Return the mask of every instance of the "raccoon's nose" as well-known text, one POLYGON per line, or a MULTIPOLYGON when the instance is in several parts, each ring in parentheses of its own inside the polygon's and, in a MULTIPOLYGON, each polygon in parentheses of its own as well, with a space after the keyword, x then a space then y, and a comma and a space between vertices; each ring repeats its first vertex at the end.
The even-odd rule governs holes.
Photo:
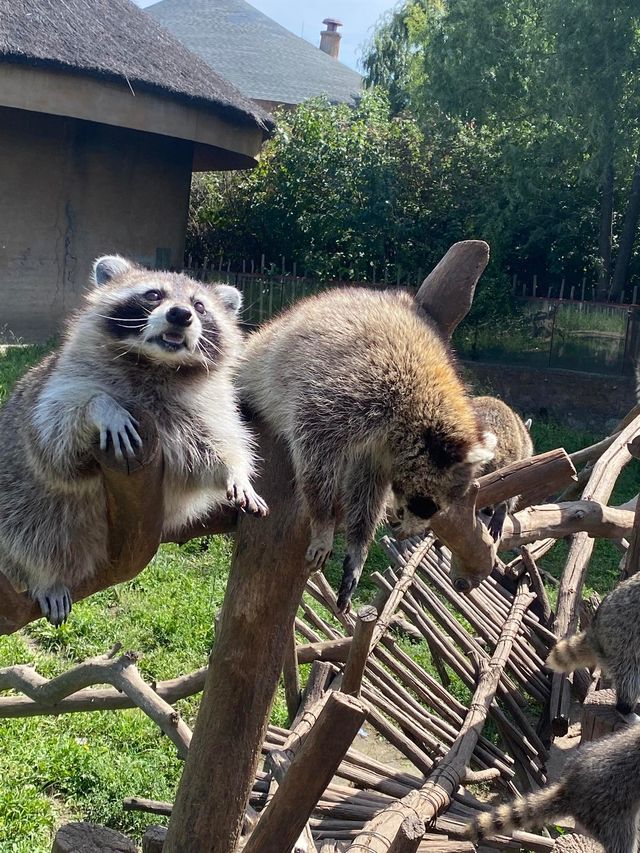
POLYGON ((174 325, 185 327, 190 326, 194 318, 190 309, 177 306, 173 306, 167 311, 166 316, 167 321, 174 325))

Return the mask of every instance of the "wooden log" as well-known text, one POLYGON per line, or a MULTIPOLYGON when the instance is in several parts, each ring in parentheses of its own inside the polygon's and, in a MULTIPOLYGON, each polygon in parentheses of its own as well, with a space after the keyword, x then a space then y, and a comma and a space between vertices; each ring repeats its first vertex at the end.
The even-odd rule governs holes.
POLYGON ((170 816, 173 808, 173 804, 168 802, 158 801, 137 797, 130 797, 123 800, 123 809, 126 811, 137 811, 166 816, 170 816))
MULTIPOLYGON (((583 532, 577 534, 573 537, 558 593, 554 631, 560 639, 572 634, 576 629, 580 603, 586 572, 593 549, 594 540, 589 538, 588 534, 583 532)), ((632 458, 628 446, 640 432, 640 415, 622 430, 616 439, 595 464, 582 498, 596 500, 604 504, 608 502, 621 470, 632 458)), ((562 673, 554 673, 553 682, 556 686, 563 677, 562 673)), ((550 715, 556 714, 559 708, 550 705, 550 715)))
MULTIPOLYGON (((637 501, 634 513, 633 530, 627 537, 630 543, 628 551, 625 558, 622 579, 626 579, 636 574, 640 571, 640 501, 637 501)), ((631 443, 628 447, 634 458, 638 458, 637 448, 631 443)))
POLYGON ((291 730, 295 731, 303 718, 307 710, 317 704, 322 698, 327 690, 335 672, 329 663, 320 661, 314 661, 309 676, 307 683, 303 692, 302 698, 297 715, 291 724, 291 730))
POLYGON ((84 822, 68 824, 59 829, 55 837, 51 853, 137 853, 137 846, 133 841, 119 832, 90 823, 84 822))
POLYGON ((295 629, 292 624, 290 632, 290 636, 285 646, 285 653, 283 667, 283 675, 285 694, 288 716, 290 722, 294 719, 298 711, 302 695, 300 677, 299 673, 295 629))
POLYGON ((352 642, 352 637, 346 637, 338 639, 311 643, 297 646, 297 659, 299 664, 304 664, 316 661, 346 662, 352 642))
POLYGON ((562 673, 554 673, 550 701, 550 707, 551 729, 554 737, 562 737, 567 734, 569 726, 569 719, 571 695, 570 694, 570 683, 566 674, 562 673))
POLYGON ((571 834, 566 834, 557 839, 553 847, 552 853, 606 853, 605 848, 598 842, 594 839, 578 834, 573 833, 571 834))
POLYGON ((520 549, 521 556, 528 573, 532 589, 536 596, 541 606, 543 620, 545 625, 551 625, 552 619, 552 612, 548 597, 539 571, 535 561, 526 547, 520 549))
POLYGON ((378 613, 375 607, 368 605, 358 611, 356 624, 353 639, 347 660, 340 689, 343 693, 355 696, 359 695, 363 676, 370 650, 373 635, 378 617, 378 613))
POLYGON ((500 638, 490 662, 483 668, 468 712, 458 738, 447 754, 432 772, 423 787, 413 792, 378 815, 359 833, 350 849, 354 851, 364 848, 372 853, 388 853, 402 823, 405 818, 413 815, 429 823, 450 806, 453 795, 467 772, 479 735, 495 697, 500 678, 508 659, 524 613, 534 597, 523 580, 515 597, 511 612, 503 626, 500 638))
POLYGON ((583 531, 592 537, 612 539, 628 538, 633 530, 634 517, 632 512, 614 508, 593 500, 580 500, 557 504, 551 504, 530 506, 512 515, 506 516, 500 548, 508 550, 549 538, 559 539, 583 531))
POLYGON ((292 489, 293 473, 286 447, 254 423, 258 429, 263 470, 256 488, 269 504, 271 512, 265 520, 240 515, 235 547, 216 643, 213 650, 192 743, 179 786, 165 844, 165 853, 232 853, 236 849, 261 750, 269 714, 284 659, 284 653, 307 576, 305 554, 309 539, 308 523, 300 517, 292 489))
POLYGON ((455 243, 423 282, 416 296, 416 300, 431 317, 444 335, 449 339, 457 326, 467 314, 472 304, 476 285, 489 260, 489 245, 483 241, 469 240, 455 243))
POLYGON ((520 506, 526 506, 553 495, 577 479, 576 470, 568 454, 561 447, 511 464, 479 478, 480 488, 477 501, 478 508, 495 504, 517 495, 520 495, 520 506))
MULTIPOLYGON (((156 553, 160 540, 163 516, 162 493, 162 458, 157 432, 151 418, 144 412, 137 410, 133 413, 138 421, 143 443, 136 460, 118 460, 112 450, 102 451, 95 445, 94 456, 104 481, 109 529, 109 564, 103 569, 71 588, 72 601, 78 601, 104 588, 131 579, 141 572, 156 553)), ((0 635, 13 633, 33 621, 42 617, 39 606, 24 593, 17 592, 6 577, 0 573, 0 635)))
POLYGON ((427 831, 424 822, 414 815, 405 818, 400 826, 397 834, 389 849, 389 853, 415 853, 419 849, 421 840, 427 831))
POLYGON ((613 689, 592 690, 586 697, 582 706, 581 743, 594 741, 625 728, 629 725, 616 710, 616 695, 613 689))
POLYGON ((191 730, 176 711, 145 683, 136 666, 138 656, 132 652, 127 652, 116 659, 115 654, 119 651, 119 643, 109 653, 88 660, 49 680, 40 675, 30 665, 18 665, 0 670, 0 690, 10 688, 24 692, 41 708, 51 706, 79 688, 98 683, 110 683, 127 696, 132 704, 146 713, 175 744, 181 758, 186 757, 191 739, 191 730))
MULTIPOLYGON (((25 696, 0 696, 0 719, 46 715, 57 715, 69 713, 124 709, 136 707, 135 702, 119 690, 112 688, 87 688, 77 690, 67 697, 53 700, 49 698, 44 702, 25 696)), ((148 685, 150 689, 168 704, 173 704, 177 701, 200 692, 203 688, 206 674, 206 666, 191 673, 177 678, 148 685)))
POLYGON ((166 827, 162 826, 151 826, 145 833, 142 840, 142 853, 163 853, 163 849, 167 831, 166 827))
POLYGON ((300 835, 319 798, 329 783, 365 718, 365 709, 361 702, 353 697, 332 691, 317 721, 298 750, 272 800, 262 814, 244 849, 245 853, 288 853, 300 835))

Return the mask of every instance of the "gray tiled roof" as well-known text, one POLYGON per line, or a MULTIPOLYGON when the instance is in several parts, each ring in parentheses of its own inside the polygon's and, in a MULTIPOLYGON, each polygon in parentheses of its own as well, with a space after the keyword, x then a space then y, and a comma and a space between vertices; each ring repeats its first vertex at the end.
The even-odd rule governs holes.
POLYGON ((246 95, 254 99, 295 104, 308 98, 324 94, 333 102, 351 102, 360 90, 362 79, 359 74, 284 28, 243 0, 161 0, 145 10, 221 75, 234 84, 246 95))

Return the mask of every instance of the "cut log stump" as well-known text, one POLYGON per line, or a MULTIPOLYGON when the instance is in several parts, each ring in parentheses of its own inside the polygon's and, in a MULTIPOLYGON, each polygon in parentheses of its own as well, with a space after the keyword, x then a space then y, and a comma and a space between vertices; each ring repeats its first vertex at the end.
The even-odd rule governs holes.
POLYGON ((155 825, 150 827, 144 834, 143 839, 142 853, 162 853, 167 831, 166 827, 155 825))
POLYGON ((582 708, 581 743, 594 741, 627 727, 628 725, 616 710, 616 695, 613 689, 591 691, 585 699, 582 708))
POLYGON ((138 848, 132 840, 116 831, 93 824, 84 822, 67 824, 57 832, 51 853, 137 853, 138 848))

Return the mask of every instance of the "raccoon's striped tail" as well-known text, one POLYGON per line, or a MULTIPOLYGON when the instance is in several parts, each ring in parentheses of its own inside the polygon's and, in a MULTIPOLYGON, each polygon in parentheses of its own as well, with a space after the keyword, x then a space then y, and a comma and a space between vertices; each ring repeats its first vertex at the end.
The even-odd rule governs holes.
POLYGON ((490 812, 482 813, 470 824, 465 833, 468 838, 477 841, 516 829, 531 829, 538 828, 568 814, 563 782, 559 782, 544 788, 539 791, 515 800, 508 804, 501 805, 490 812))
POLYGON ((549 667, 558 672, 572 672, 578 668, 594 666, 597 664, 597 659, 586 630, 557 643, 550 652, 546 662, 549 667))

